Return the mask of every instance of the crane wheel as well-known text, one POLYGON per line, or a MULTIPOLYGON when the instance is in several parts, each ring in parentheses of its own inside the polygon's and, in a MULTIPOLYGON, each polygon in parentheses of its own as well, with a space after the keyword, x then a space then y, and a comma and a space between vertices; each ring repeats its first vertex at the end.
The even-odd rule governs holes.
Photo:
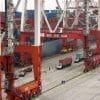
POLYGON ((83 72, 86 73, 90 70, 85 68, 83 72))

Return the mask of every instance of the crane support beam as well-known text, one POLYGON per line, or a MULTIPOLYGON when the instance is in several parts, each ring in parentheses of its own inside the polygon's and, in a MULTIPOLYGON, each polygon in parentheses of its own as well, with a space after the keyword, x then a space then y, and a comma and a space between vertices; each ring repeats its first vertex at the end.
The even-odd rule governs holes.
POLYGON ((7 40, 5 41, 7 41, 5 45, 6 45, 6 48, 5 55, 13 53, 13 42, 12 41, 14 37, 13 36, 13 31, 14 27, 13 18, 14 14, 13 16, 13 9, 14 11, 13 6, 13 0, 5 0, 5 31, 7 38, 7 40))
POLYGON ((35 7, 35 41, 34 45, 36 46, 40 46, 40 41, 41 43, 40 38, 40 31, 41 23, 40 25, 41 19, 41 0, 36 0, 34 1, 35 7))
POLYGON ((84 8, 85 12, 84 10, 85 14, 85 23, 84 32, 85 30, 84 35, 87 36, 88 35, 90 30, 89 29, 89 4, 90 0, 84 0, 84 8))
POLYGON ((98 6, 99 4, 98 9, 98 29, 100 32, 100 0, 98 0, 98 6))
POLYGON ((20 30, 23 31, 24 31, 25 20, 26 16, 25 18, 26 14, 26 12, 27 0, 23 0, 23 5, 22 9, 23 7, 22 11, 21 20, 21 25, 20 30))

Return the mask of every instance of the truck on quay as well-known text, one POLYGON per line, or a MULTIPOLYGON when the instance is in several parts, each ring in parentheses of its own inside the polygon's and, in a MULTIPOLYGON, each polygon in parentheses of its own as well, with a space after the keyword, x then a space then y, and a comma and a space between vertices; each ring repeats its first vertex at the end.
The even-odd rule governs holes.
POLYGON ((62 69, 66 67, 71 66, 72 62, 72 58, 70 57, 62 59, 59 60, 59 64, 56 68, 58 69, 62 69))

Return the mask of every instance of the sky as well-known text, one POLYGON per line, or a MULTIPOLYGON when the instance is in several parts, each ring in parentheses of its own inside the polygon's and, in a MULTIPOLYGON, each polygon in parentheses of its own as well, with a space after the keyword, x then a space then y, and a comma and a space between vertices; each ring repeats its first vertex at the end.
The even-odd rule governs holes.
MULTIPOLYGON (((45 9, 55 9, 56 5, 56 0, 45 0, 45 9)), ((34 0, 27 0, 29 1, 27 5, 27 9, 34 9, 34 0)), ((6 0, 0 0, 0 11, 4 11, 4 1, 6 0)), ((21 2, 18 8, 18 11, 21 11, 23 2, 23 0, 21 0, 21 2)), ((14 0, 14 4, 15 6, 18 0, 14 0)))
MULTIPOLYGON (((57 7, 56 0, 45 0, 45 9, 48 10, 52 10, 56 8, 57 7)), ((34 0, 28 0, 27 9, 29 10, 30 9, 34 9, 34 0)), ((5 6, 4 8, 4 1, 6 0, 0 0, 0 11, 4 11, 5 6)), ((18 8, 18 11, 22 11, 23 0, 21 0, 21 2, 18 8)), ((62 5, 64 1, 65 0, 59 0, 60 3, 63 8, 63 5, 62 5)), ((18 0, 12 0, 14 1, 14 4, 15 6, 18 0)), ((71 5, 74 5, 76 3, 74 1, 76 0, 71 0, 73 1, 71 5)), ((93 0, 96 1, 98 0, 93 0)))
MULTIPOLYGON (((44 8, 47 10, 52 10, 56 9, 57 6, 56 1, 57 0, 45 0, 45 4, 44 8)), ((28 0, 27 9, 29 10, 30 9, 34 9, 34 0, 28 0)), ((4 11, 4 1, 6 0, 0 0, 0 11, 4 11)), ((18 11, 21 11, 22 10, 23 0, 21 0, 21 2, 18 8, 18 11)), ((63 8, 63 4, 64 0, 59 0, 60 3, 62 8, 63 8)), ((14 0, 14 4, 15 6, 18 0, 14 0)), ((73 1, 72 3, 74 3, 73 1)))

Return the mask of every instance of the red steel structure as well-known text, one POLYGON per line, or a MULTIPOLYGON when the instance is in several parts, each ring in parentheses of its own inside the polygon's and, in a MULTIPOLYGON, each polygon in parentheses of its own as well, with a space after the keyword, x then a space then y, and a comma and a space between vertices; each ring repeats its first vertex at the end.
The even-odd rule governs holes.
MULTIPOLYGON (((13 62, 13 57, 12 55, 0 56, 0 65, 2 70, 0 70, 0 97, 2 97, 2 89, 1 85, 2 81, 1 82, 2 73, 1 71, 3 70, 7 79, 5 83, 6 87, 5 86, 5 90, 7 94, 7 99, 10 100, 24 100, 28 99, 34 95, 34 94, 38 94, 41 93, 41 74, 40 70, 41 62, 41 50, 40 41, 40 37, 43 38, 51 38, 64 39, 68 38, 77 39, 81 39, 83 42, 84 43, 86 42, 84 38, 83 31, 77 30, 76 32, 75 30, 69 31, 64 31, 62 34, 58 33, 43 33, 39 34, 40 33, 40 29, 39 31, 40 25, 39 23, 40 21, 39 15, 40 11, 40 5, 39 0, 36 0, 39 2, 35 2, 37 6, 36 13, 38 15, 34 17, 38 17, 38 21, 36 20, 35 19, 37 27, 39 25, 39 28, 37 29, 35 29, 35 33, 38 33, 36 34, 32 33, 31 32, 27 34, 27 32, 22 32, 20 37, 21 37, 20 45, 15 47, 14 48, 14 52, 25 53, 25 52, 30 53, 32 60, 33 69, 34 75, 34 81, 30 82, 16 88, 15 86, 14 88, 14 81, 16 78, 14 76, 14 71, 12 65, 13 67, 14 60, 13 62), (38 40, 39 41, 35 41, 35 46, 28 46, 24 44, 27 36, 31 36, 38 40), (38 36, 36 36, 37 34, 38 34, 38 36)), ((98 55, 99 56, 94 56, 93 59, 89 60, 85 63, 85 68, 86 70, 90 70, 94 68, 91 64, 91 61, 93 61, 97 63, 98 65, 100 62, 100 56, 98 55), (89 68, 88 66, 89 64, 89 68)), ((99 41, 100 39, 100 31, 93 31, 93 33, 96 37, 97 41, 96 40, 97 46, 97 51, 99 55, 100 53, 100 45, 99 41)), ((0 98, 0 100, 2 100, 2 98, 0 98)), ((23 61, 23 56, 22 59, 23 61)))
POLYGON ((100 63, 100 31, 95 30, 91 30, 93 31, 90 31, 90 34, 94 35, 96 38, 96 51, 97 55, 93 55, 95 56, 89 58, 87 61, 88 62, 84 62, 85 66, 84 72, 90 71, 91 70, 95 68, 96 68, 96 65, 97 67, 100 63))
MULTIPOLYGON (((84 44, 84 37, 82 33, 82 30, 69 30, 71 31, 66 30, 66 31, 63 32, 65 33, 41 33, 41 39, 46 38, 59 39, 63 39, 64 40, 69 38, 70 39, 80 39, 84 44)), ((22 32, 20 36, 20 44, 25 44, 26 42, 26 38, 29 37, 33 37, 34 39, 34 33, 32 32, 22 32)), ((25 64, 27 59, 25 56, 25 53, 21 53, 21 54, 20 58, 22 63, 25 64)), ((74 41, 75 43, 71 45, 76 45, 76 42, 74 41)))
MULTIPOLYGON (((13 39, 12 36, 10 39, 10 35, 11 36, 13 35, 12 31, 13 23, 12 13, 13 9, 13 5, 12 0, 5 0, 5 17, 6 15, 5 19, 6 23, 5 21, 5 27, 7 38, 7 42, 8 44, 3 46, 4 48, 2 48, 0 47, 1 50, 3 50, 6 47, 11 47, 8 49, 7 50, 7 54, 2 55, 1 53, 0 60, 0 72, 3 70, 5 75, 5 85, 4 89, 7 95, 6 99, 9 100, 23 100, 30 99, 30 97, 34 96, 32 95, 40 94, 41 92, 41 78, 40 80, 41 76, 40 70, 41 62, 41 54, 40 37, 40 29, 39 25, 40 27, 40 0, 35 1, 35 10, 36 8, 35 15, 35 26, 37 26, 38 26, 38 28, 36 27, 35 28, 35 36, 34 34, 35 40, 35 45, 33 46, 30 45, 30 46, 21 45, 14 47, 11 48, 12 43, 14 42, 11 43, 11 39, 13 39), (14 88, 14 83, 16 78, 15 75, 14 71, 13 67, 14 69, 13 63, 14 65, 14 58, 12 52, 13 50, 13 54, 15 52, 21 52, 19 53, 25 52, 30 53, 32 59, 32 63, 34 68, 33 69, 34 74, 33 78, 34 76, 34 81, 30 82, 16 88, 15 86, 14 88), (12 19, 10 19, 8 14, 10 14, 10 15, 12 19), (9 31, 10 29, 10 33, 9 31), (11 52, 10 50, 11 49, 11 52)), ((0 100, 2 100, 2 89, 1 85, 2 81, 2 73, 0 73, 0 96, 1 97, 0 100)))
MULTIPOLYGON (((30 32, 26 33, 28 32, 22 32, 21 34, 21 38, 23 38, 25 39, 21 39, 21 44, 20 46, 16 46, 14 50, 14 52, 26 53, 24 52, 30 53, 31 56, 32 54, 32 63, 34 67, 34 73, 35 71, 34 75, 35 79, 34 82, 31 82, 21 86, 17 88, 15 88, 13 87, 14 79, 13 77, 11 78, 13 71, 13 69, 9 69, 10 74, 9 74, 11 79, 9 79, 9 87, 12 89, 10 93, 9 92, 7 98, 8 96, 9 100, 13 100, 11 99, 12 97, 16 100, 18 99, 16 98, 21 98, 17 100, 21 100, 23 97, 27 96, 29 97, 33 95, 31 94, 41 93, 41 87, 40 83, 41 85, 40 77, 41 73, 40 72, 40 67, 39 67, 41 63, 41 60, 36 60, 39 59, 40 59, 41 53, 40 51, 39 53, 39 48, 41 47, 30 46, 26 46, 24 45, 26 37, 31 36, 35 37, 34 36, 32 32, 28 33, 30 32), (20 94, 24 94, 20 97, 18 97, 15 95, 16 93, 20 94), (29 91, 32 91, 30 94, 29 91)), ((61 34, 58 33, 58 34, 49 33, 45 34, 47 33, 42 33, 41 36, 41 38, 47 37, 50 38, 61 38, 65 39, 68 38, 77 39, 81 39, 83 42, 84 44, 84 37, 82 33, 81 35, 82 31, 68 31, 68 32, 66 31, 65 33, 61 34), (81 32, 79 33, 76 32, 81 32)), ((97 51, 99 55, 100 53, 100 45, 99 47, 100 32, 95 30, 94 30, 89 34, 92 34, 96 36, 97 51)), ((6 57, 1 57, 0 60, 3 67, 4 65, 6 69, 5 63, 6 57)), ((88 61, 89 68, 86 64, 85 67, 88 70, 90 70, 94 68, 92 65, 89 64, 92 62, 88 61)), ((9 65, 13 65, 10 63, 13 63, 12 57, 9 57, 9 61, 11 61, 7 64, 9 65)), ((95 59, 100 57, 100 56, 98 56, 96 57, 95 55, 95 59)), ((100 63, 100 62, 98 62, 96 63, 100 63)), ((8 68, 13 68, 11 67, 10 67, 8 68)))
MULTIPOLYGON (((24 96, 28 97, 26 96, 30 97, 33 96, 34 93, 34 95, 37 94, 41 93, 41 82, 40 75, 41 77, 40 68, 39 66, 41 66, 41 60, 40 55, 41 57, 40 47, 31 46, 19 45, 21 46, 17 46, 15 49, 15 52, 21 52, 19 53, 26 52, 31 54, 33 68, 34 74, 33 78, 34 76, 34 81, 26 84, 24 85, 14 89, 15 93, 23 94, 23 97, 20 97, 20 99, 21 100, 21 98, 26 97, 24 96)), ((17 96, 15 96, 16 98, 17 98, 17 96)), ((18 99, 16 99, 14 99, 16 100, 18 99)))

